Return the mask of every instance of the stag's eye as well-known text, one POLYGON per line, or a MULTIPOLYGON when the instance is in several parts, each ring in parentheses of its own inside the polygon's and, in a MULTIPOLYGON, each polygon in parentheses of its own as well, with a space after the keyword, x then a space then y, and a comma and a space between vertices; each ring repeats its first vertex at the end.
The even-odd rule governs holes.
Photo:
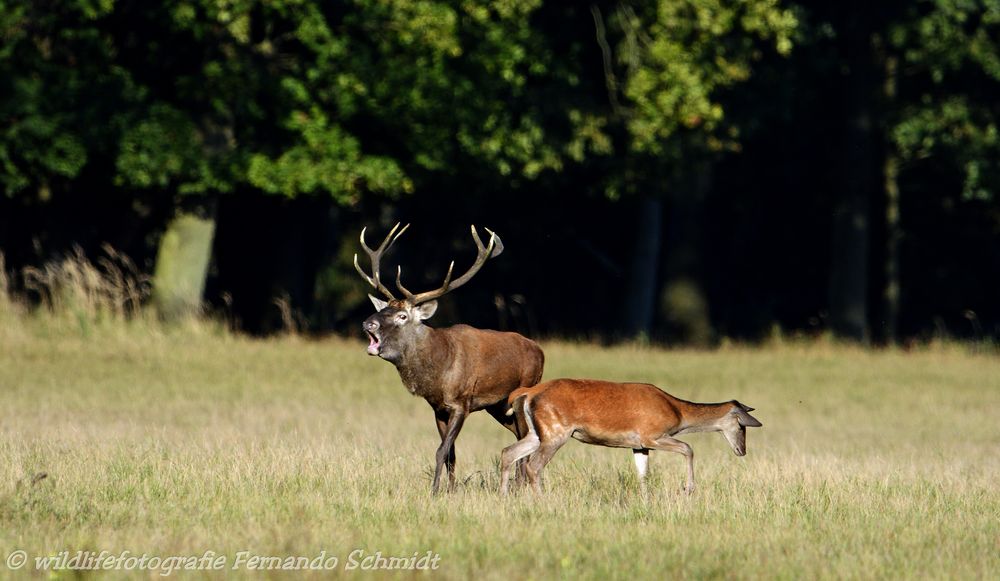
POLYGON ((407 314, 402 312, 396 315, 397 320, 401 322, 405 322, 408 318, 407 314))

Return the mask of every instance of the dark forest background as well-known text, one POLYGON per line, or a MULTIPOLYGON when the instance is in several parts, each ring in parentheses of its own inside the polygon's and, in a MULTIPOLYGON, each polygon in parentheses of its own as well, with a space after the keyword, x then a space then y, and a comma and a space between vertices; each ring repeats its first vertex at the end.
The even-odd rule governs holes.
POLYGON ((494 229, 507 249, 468 285, 445 299, 433 324, 464 323, 531 334, 711 345, 724 338, 760 340, 776 330, 883 344, 937 337, 1000 339, 1000 0, 951 0, 859 2, 677 0, 656 2, 444 1, 193 0, 161 3, 103 0, 0 2, 0 244, 13 293, 40 301, 19 273, 81 250, 94 258, 114 247, 154 277, 151 302, 166 319, 196 315, 206 308, 248 333, 271 333, 293 324, 303 331, 355 333, 372 308, 352 264, 362 226, 373 245, 398 221, 413 224, 386 260, 385 279, 401 264, 409 289, 438 287, 450 260, 463 272, 476 254, 468 225, 494 229))

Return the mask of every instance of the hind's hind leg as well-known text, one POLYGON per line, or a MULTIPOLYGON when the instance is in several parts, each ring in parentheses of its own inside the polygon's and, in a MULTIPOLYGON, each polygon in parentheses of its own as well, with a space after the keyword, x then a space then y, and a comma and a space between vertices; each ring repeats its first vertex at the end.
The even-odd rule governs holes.
POLYGON ((527 470, 528 478, 536 493, 542 494, 541 472, 558 450, 568 441, 570 434, 568 433, 553 437, 547 437, 540 442, 538 449, 529 459, 527 465, 527 470))
POLYGON ((514 444, 505 448, 502 452, 501 459, 501 476, 500 491, 501 495, 506 495, 508 490, 510 473, 514 464, 538 450, 540 445, 540 441, 537 435, 533 432, 529 432, 526 436, 514 444))

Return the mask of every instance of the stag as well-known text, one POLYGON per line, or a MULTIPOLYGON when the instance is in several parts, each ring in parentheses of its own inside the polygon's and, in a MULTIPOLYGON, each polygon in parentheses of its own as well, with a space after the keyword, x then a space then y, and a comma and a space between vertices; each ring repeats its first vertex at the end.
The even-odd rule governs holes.
POLYGON ((517 333, 478 329, 461 324, 446 328, 432 328, 423 323, 436 312, 438 298, 468 282, 482 267, 488 259, 499 255, 504 250, 500 238, 491 230, 488 245, 484 245, 474 226, 470 229, 479 253, 466 274, 452 280, 454 261, 450 265, 442 285, 437 289, 415 294, 406 289, 401 282, 401 267, 397 268, 396 286, 403 298, 399 300, 381 280, 380 263, 382 256, 410 225, 400 228, 398 223, 374 251, 365 243, 365 229, 361 231, 360 242, 371 263, 371 275, 362 270, 356 253, 353 264, 364 280, 388 300, 368 295, 377 312, 364 320, 363 327, 369 338, 367 353, 393 363, 409 393, 425 398, 433 410, 441 442, 437 450, 432 492, 438 494, 443 468, 447 468, 450 492, 455 486, 455 441, 468 414, 484 409, 519 439, 526 433, 523 423, 507 415, 509 394, 519 387, 534 385, 541 379, 544 361, 543 352, 535 342, 517 333))

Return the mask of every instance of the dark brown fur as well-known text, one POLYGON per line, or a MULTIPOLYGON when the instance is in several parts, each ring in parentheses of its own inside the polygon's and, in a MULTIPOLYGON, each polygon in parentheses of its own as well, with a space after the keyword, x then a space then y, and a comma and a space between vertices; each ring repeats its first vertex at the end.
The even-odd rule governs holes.
POLYGON ((380 272, 381 257, 408 228, 397 223, 376 250, 365 243, 365 229, 360 236, 361 247, 371 260, 371 273, 366 273, 361 267, 355 254, 354 266, 362 278, 389 300, 369 296, 377 312, 364 321, 363 327, 370 340, 368 353, 394 363, 408 391, 424 398, 434 411, 441 442, 436 454, 436 463, 432 491, 438 493, 443 467, 447 467, 450 490, 455 486, 455 441, 467 416, 473 412, 484 409, 519 438, 527 432, 522 421, 508 416, 507 396, 518 387, 535 384, 541 379, 544 357, 539 345, 519 334, 476 329, 463 324, 439 330, 422 324, 437 310, 436 299, 468 282, 489 259, 503 252, 503 245, 496 233, 486 230, 490 235, 488 244, 483 243, 474 226, 469 229, 477 247, 477 259, 463 275, 453 278, 453 261, 440 288, 415 294, 406 289, 401 282, 401 268, 397 269, 396 286, 405 298, 399 301, 382 282, 380 272))
POLYGON ((454 443, 467 416, 474 411, 486 410, 499 422, 518 437, 523 436, 516 419, 507 415, 507 396, 518 387, 540 382, 544 363, 544 354, 535 342, 516 333, 477 329, 466 325, 435 329, 420 323, 422 306, 411 306, 405 301, 393 300, 364 322, 365 331, 378 336, 378 354, 395 365, 406 388, 413 394, 424 398, 433 408, 442 442, 437 452, 433 492, 438 492, 443 465, 447 467, 450 489, 455 485, 455 460, 454 443), (407 314, 406 320, 400 323, 398 319, 401 312, 407 314), (383 345, 388 354, 382 355, 383 345))

